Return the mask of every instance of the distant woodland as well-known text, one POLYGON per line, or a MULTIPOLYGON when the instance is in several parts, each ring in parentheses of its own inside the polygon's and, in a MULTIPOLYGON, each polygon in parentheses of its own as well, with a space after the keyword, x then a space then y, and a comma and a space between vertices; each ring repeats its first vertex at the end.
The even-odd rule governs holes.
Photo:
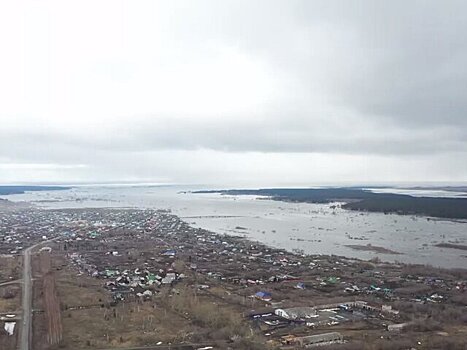
POLYGON ((56 186, 22 186, 13 185, 9 186, 0 186, 0 195, 22 194, 28 191, 46 191, 61 190, 65 190, 70 189, 70 187, 56 186))
POLYGON ((367 190, 356 188, 326 188, 314 189, 310 188, 290 189, 282 188, 278 189, 236 190, 197 191, 194 193, 218 193, 232 195, 248 195, 267 196, 274 200, 294 202, 323 203, 328 203, 337 201, 346 203, 341 207, 346 209, 363 211, 427 216, 454 219, 467 219, 467 198, 461 198, 414 197, 409 195, 385 193, 375 193, 367 190))

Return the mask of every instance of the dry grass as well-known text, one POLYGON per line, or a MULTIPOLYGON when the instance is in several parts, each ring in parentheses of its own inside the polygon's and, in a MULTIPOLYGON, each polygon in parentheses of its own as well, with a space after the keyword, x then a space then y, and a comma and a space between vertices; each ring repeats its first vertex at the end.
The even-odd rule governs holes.
POLYGON ((78 276, 77 271, 67 268, 56 272, 57 291, 60 298, 61 303, 65 308, 69 307, 78 306, 94 305, 103 303, 109 300, 109 293, 102 288, 102 281, 85 275, 78 276))
POLYGON ((162 303, 157 301, 149 302, 143 302, 137 301, 121 303, 114 307, 107 307, 110 300, 110 293, 103 288, 103 280, 90 277, 86 275, 81 275, 73 268, 68 266, 56 271, 57 289, 62 305, 63 341, 59 348, 68 349, 97 348, 106 348, 140 346, 154 344, 160 341, 164 343, 173 342, 178 342, 188 339, 191 334, 195 333, 196 327, 192 325, 190 321, 162 307, 162 303), (77 309, 73 308, 78 306, 90 308, 77 309))
POLYGON ((0 287, 0 313, 10 312, 15 311, 20 311, 21 293, 21 289, 20 285, 10 285, 8 286, 0 287))
POLYGON ((185 319, 162 308, 154 307, 152 303, 135 303, 121 304, 114 308, 99 308, 70 311, 63 312, 62 316, 64 331, 63 348, 70 349, 75 349, 93 347, 97 348, 141 346, 156 343, 160 340, 164 343, 173 342, 179 342, 187 338, 195 330, 190 321, 185 319))
POLYGON ((22 259, 21 256, 0 256, 0 283, 21 278, 21 263, 22 259))

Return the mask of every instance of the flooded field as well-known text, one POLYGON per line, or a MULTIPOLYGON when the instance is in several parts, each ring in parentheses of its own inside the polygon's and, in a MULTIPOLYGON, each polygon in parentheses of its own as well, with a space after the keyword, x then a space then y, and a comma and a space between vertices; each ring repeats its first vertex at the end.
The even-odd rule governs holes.
POLYGON ((444 267, 460 267, 467 268, 467 252, 462 250, 435 246, 440 243, 467 244, 467 223, 442 220, 435 220, 430 218, 377 213, 362 213, 340 209, 339 203, 327 204, 288 203, 247 196, 234 197, 215 194, 199 194, 183 193, 197 188, 173 186, 159 187, 144 186, 122 187, 115 186, 99 187, 87 186, 64 191, 36 192, 2 197, 15 201, 30 201, 45 208, 94 207, 128 207, 169 209, 192 225, 225 234, 242 236, 276 247, 316 254, 333 254, 366 259, 377 257, 385 261, 396 261, 427 264, 444 267))

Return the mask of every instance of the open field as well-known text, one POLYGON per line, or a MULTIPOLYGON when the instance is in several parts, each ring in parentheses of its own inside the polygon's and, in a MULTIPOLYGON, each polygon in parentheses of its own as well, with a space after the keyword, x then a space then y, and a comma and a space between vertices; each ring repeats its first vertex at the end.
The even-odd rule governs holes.
POLYGON ((80 273, 72 265, 61 269, 58 274, 57 284, 62 303, 62 316, 64 332, 61 347, 73 349, 86 348, 108 348, 144 346, 158 343, 165 344, 173 344, 190 342, 199 343, 207 340, 218 341, 216 322, 223 325, 225 321, 216 319, 216 317, 236 317, 234 324, 238 326, 243 322, 240 313, 235 310, 228 311, 232 306, 227 303, 221 303, 219 299, 203 296, 186 295, 190 290, 189 285, 179 284, 176 291, 165 290, 149 300, 133 298, 116 303, 98 280, 89 277, 80 273))
POLYGON ((21 284, 12 285, 0 287, 0 314, 2 314, 20 310, 21 292, 21 284))
POLYGON ((20 276, 21 266, 21 259, 19 256, 11 255, 0 256, 0 349, 8 350, 12 350, 16 349, 18 332, 18 318, 21 314, 17 313, 21 310, 21 284, 18 280, 20 276), (5 322, 10 322, 12 321, 17 322, 15 326, 15 332, 12 337, 4 330, 5 322), (14 319, 9 319, 9 316, 14 316, 14 319))
POLYGON ((0 255, 0 267, 1 265, 0 274, 0 286, 9 282, 14 281, 20 279, 21 275, 21 268, 22 264, 21 260, 21 256, 17 255, 6 254, 4 255, 0 255))

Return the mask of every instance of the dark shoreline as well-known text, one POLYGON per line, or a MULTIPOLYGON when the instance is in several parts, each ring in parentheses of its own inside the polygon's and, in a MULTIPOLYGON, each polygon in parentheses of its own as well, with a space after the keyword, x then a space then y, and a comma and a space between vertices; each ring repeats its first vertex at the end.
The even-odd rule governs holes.
POLYGON ((395 255, 401 255, 402 253, 386 248, 369 244, 365 245, 352 244, 348 245, 345 245, 345 246, 355 250, 369 251, 382 254, 395 255))
POLYGON ((31 186, 11 185, 0 185, 0 195, 4 195, 23 194, 26 192, 35 191, 51 191, 68 190, 72 188, 73 187, 59 186, 31 186))
POLYGON ((467 245, 458 244, 448 243, 439 243, 434 245, 437 247, 444 248, 454 249, 463 250, 467 251, 467 245))
POLYGON ((342 208, 352 210, 370 212, 391 213, 396 214, 425 216, 446 219, 467 219, 467 198, 414 197, 409 195, 388 193, 376 193, 360 188, 322 188, 318 189, 308 188, 297 188, 291 189, 283 188, 273 189, 237 190, 215 190, 193 191, 192 193, 204 194, 211 193, 216 193, 228 195, 249 195, 266 196, 273 200, 292 202, 314 203, 323 204, 334 202, 344 202, 342 208))

